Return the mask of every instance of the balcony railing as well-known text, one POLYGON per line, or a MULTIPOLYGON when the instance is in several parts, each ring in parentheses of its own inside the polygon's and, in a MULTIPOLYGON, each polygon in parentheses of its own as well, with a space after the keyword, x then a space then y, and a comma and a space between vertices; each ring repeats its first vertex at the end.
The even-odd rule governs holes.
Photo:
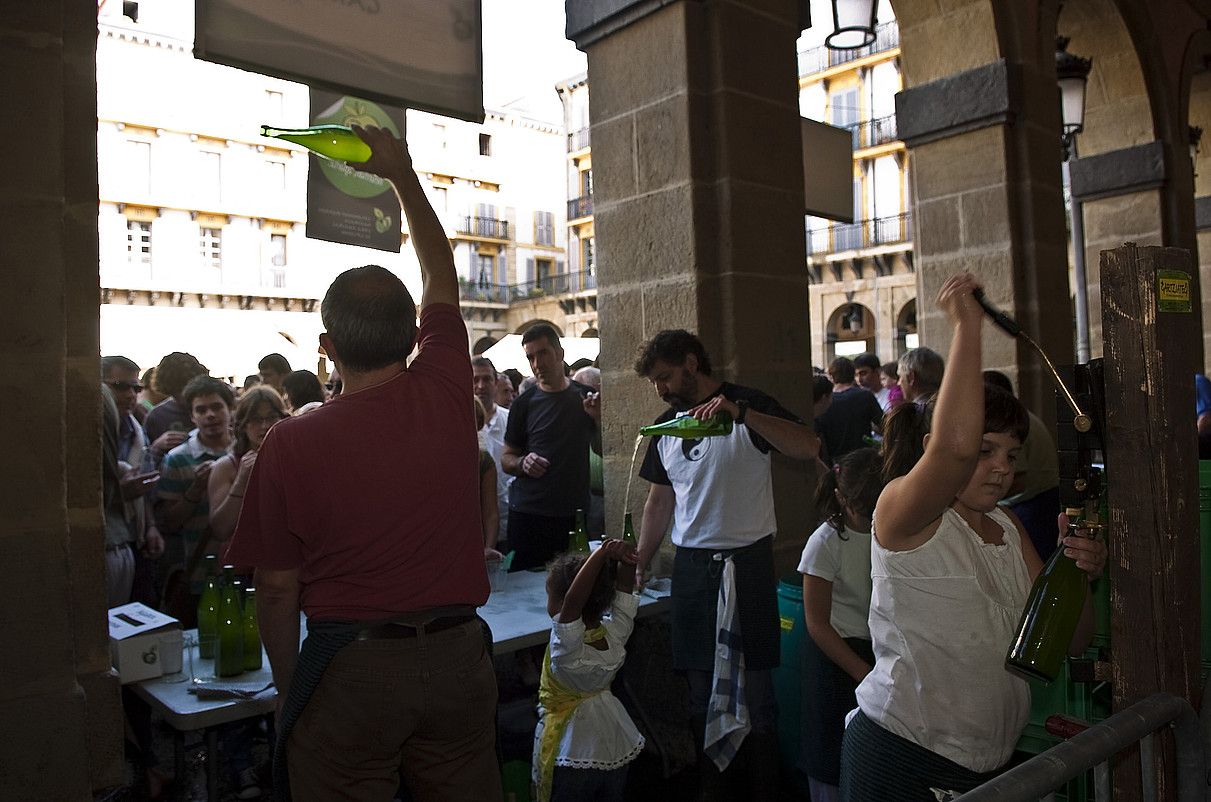
POLYGON ((530 281, 509 286, 511 298, 517 300, 545 296, 572 293, 596 289, 596 278, 594 271, 552 274, 530 281))
POLYGON ((896 118, 894 114, 879 118, 864 121, 848 126, 853 133, 853 148, 858 149, 872 147, 896 141, 898 137, 896 118))
POLYGON ((567 135, 568 139, 568 144, 567 149, 569 153, 580 151, 590 146, 590 128, 586 127, 570 133, 567 135))
POLYGON ((799 53, 799 75, 803 76, 820 72, 831 67, 851 62, 879 52, 885 51, 899 46, 899 35, 898 24, 894 21, 875 27, 876 40, 871 44, 861 48, 841 50, 834 50, 822 45, 799 53))
POLYGON ((592 195, 584 195, 567 201, 567 220, 574 220, 587 217, 593 214, 593 206, 592 195))
POLYGON ((458 219, 456 226, 457 232, 461 234, 495 239, 506 240, 510 239, 508 221, 488 217, 470 216, 464 216, 458 219))
POLYGON ((818 255, 900 243, 909 241, 912 237, 910 212, 905 212, 898 215, 858 221, 850 224, 838 223, 823 228, 808 230, 806 236, 807 251, 809 255, 818 255))
POLYGON ((509 285, 491 283, 486 280, 469 280, 459 277, 460 300, 507 304, 510 298, 509 285))

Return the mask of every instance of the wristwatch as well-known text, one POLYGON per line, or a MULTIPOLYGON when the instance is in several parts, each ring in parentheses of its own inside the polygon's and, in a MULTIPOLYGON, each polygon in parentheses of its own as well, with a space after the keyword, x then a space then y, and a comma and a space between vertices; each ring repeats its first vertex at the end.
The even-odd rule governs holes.
POLYGON ((735 402, 738 409, 738 412, 735 419, 735 424, 744 424, 749 406, 749 401, 741 399, 735 402))

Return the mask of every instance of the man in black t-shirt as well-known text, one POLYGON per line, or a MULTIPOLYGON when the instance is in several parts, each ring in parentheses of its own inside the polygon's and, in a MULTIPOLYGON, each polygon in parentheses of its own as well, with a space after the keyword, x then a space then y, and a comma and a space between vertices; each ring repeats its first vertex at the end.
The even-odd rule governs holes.
POLYGON ((510 407, 502 461, 504 471, 516 477, 511 486, 508 519, 508 544, 515 552, 512 571, 541 566, 568 547, 568 532, 574 527, 576 509, 588 510, 590 490, 589 447, 600 421, 599 397, 591 388, 568 379, 564 369, 564 354, 557 332, 550 325, 538 324, 524 332, 522 342, 537 384, 519 396, 510 407))
POLYGON ((816 422, 828 454, 834 462, 845 454, 868 445, 865 439, 874 431, 881 431, 883 413, 880 405, 872 392, 855 384, 855 364, 845 357, 839 357, 830 364, 829 373, 834 384, 831 404, 816 422))

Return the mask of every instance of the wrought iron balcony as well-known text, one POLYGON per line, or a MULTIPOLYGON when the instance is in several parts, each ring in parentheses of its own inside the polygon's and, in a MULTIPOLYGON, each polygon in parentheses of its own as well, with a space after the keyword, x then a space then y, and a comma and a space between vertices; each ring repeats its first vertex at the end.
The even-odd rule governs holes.
POLYGON ((568 141, 567 150, 570 154, 590 147, 590 128, 586 127, 567 134, 568 141))
POLYGON ((879 52, 885 51, 900 46, 898 22, 892 21, 879 26, 875 29, 876 39, 872 44, 860 48, 841 50, 834 50, 822 45, 799 53, 799 75, 804 76, 823 71, 832 67, 851 62, 879 52))
POLYGON ((567 210, 567 220, 574 220, 587 217, 593 214, 593 202, 591 193, 568 201, 567 210))
POLYGON ((510 239, 509 225, 508 221, 487 217, 471 216, 467 215, 458 219, 455 230, 460 234, 502 240, 510 239))
POLYGON ((514 284, 509 287, 511 298, 515 300, 523 300, 536 297, 567 294, 596 289, 596 279, 595 272, 591 270, 582 272, 553 274, 541 277, 531 281, 514 284))
POLYGON ((470 280, 459 277, 460 300, 507 304, 510 299, 509 285, 492 283, 484 278, 470 280))
POLYGON ((836 223, 823 228, 808 230, 806 234, 807 255, 820 255, 900 243, 910 241, 912 237, 910 212, 905 212, 898 215, 858 221, 850 224, 836 223))
POLYGON ((853 148, 858 149, 872 147, 896 141, 898 137, 896 118, 894 114, 883 117, 864 121, 848 126, 853 133, 853 148))

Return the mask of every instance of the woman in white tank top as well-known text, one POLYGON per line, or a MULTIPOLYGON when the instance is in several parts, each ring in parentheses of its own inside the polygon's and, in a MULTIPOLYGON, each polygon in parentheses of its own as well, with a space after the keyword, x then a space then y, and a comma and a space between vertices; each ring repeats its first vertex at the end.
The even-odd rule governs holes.
MULTIPOLYGON (((948 278, 936 300, 956 327, 948 363, 929 425, 929 411, 907 403, 898 408, 885 425, 885 478, 890 480, 878 501, 872 535, 872 599, 869 623, 877 663, 857 689, 858 710, 847 727, 842 756, 841 794, 849 802, 934 801, 933 790, 966 792, 1004 768, 1026 723, 1030 701, 1027 683, 1005 671, 1004 661, 1032 581, 1043 566, 1016 518, 996 506, 1012 483, 1015 458, 1030 424, 1024 408, 1008 392, 984 386, 981 373, 982 311, 971 293, 980 286, 970 273, 948 278)), ((1092 578, 1100 575, 1106 559, 1106 546, 1089 538, 1066 539, 1065 549, 1092 578)), ((1078 653, 1092 636, 1092 613, 1088 602, 1072 647, 1078 653)))

